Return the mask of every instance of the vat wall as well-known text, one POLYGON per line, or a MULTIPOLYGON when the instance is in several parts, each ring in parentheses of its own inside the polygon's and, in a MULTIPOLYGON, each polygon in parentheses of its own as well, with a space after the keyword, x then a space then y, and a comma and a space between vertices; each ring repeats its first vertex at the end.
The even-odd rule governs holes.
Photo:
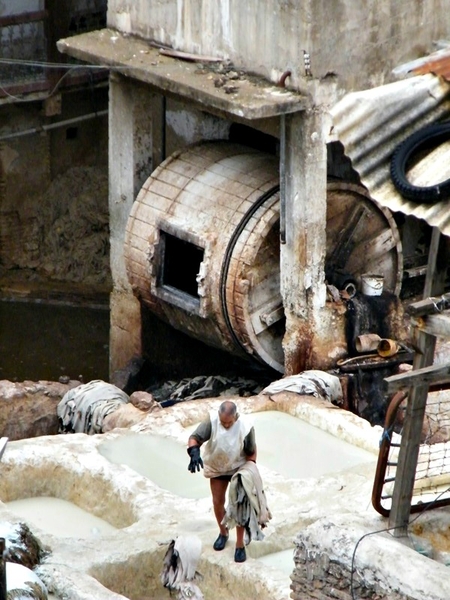
MULTIPOLYGON (((411 600, 410 596, 399 592, 382 590, 377 584, 372 585, 368 583, 369 578, 365 572, 364 580, 355 572, 352 580, 349 566, 338 560, 329 556, 326 551, 316 548, 312 549, 305 543, 297 541, 294 558, 295 566, 294 571, 291 576, 291 600, 303 600, 307 597, 319 600, 331 600, 338 598, 345 600, 352 598, 351 589, 357 598, 376 598, 376 600, 411 600)), ((377 578, 376 569, 373 565, 373 578, 377 578)), ((367 570, 371 570, 368 565, 367 570)))

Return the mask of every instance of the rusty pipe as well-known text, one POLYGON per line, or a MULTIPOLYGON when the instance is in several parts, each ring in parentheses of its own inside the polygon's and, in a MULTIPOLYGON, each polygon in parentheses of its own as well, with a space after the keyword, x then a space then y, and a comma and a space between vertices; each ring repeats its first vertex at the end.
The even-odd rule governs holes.
POLYGON ((292 75, 290 74, 292 74, 290 70, 286 70, 281 76, 278 82, 277 86, 280 87, 284 88, 285 86, 286 79, 292 75))
POLYGON ((382 357, 389 357, 394 355, 398 353, 399 349, 399 345, 396 340, 386 338, 380 340, 377 349, 378 354, 382 357))
POLYGON ((286 244, 286 191, 285 193, 286 185, 286 128, 285 115, 281 113, 280 118, 280 244, 286 244))
POLYGON ((369 352, 377 350, 381 340, 381 338, 378 334, 374 333, 368 333, 366 334, 362 334, 356 337, 355 343, 355 347, 358 353, 365 352, 369 352))

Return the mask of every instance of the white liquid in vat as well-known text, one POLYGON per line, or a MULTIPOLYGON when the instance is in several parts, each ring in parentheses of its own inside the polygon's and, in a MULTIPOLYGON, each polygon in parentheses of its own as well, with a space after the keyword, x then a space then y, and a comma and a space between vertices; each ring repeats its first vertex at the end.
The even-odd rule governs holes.
POLYGON ((48 533, 61 537, 75 537, 80 538, 97 537, 109 532, 118 530, 114 526, 71 503, 64 500, 52 497, 33 497, 5 503, 8 509, 32 526, 33 525, 48 533))
POLYGON ((288 478, 302 479, 312 477, 316 478, 326 474, 333 474, 350 468, 359 464, 371 462, 375 463, 377 459, 376 455, 361 448, 353 445, 300 419, 279 411, 267 411, 250 414, 249 418, 254 422, 258 452, 257 462, 269 469, 275 471, 288 478))
POLYGON ((268 566, 275 568, 283 572, 288 575, 291 575, 293 571, 295 566, 294 559, 294 549, 291 549, 269 554, 261 557, 256 560, 263 563, 268 566))
POLYGON ((192 474, 188 471, 189 457, 187 450, 188 434, 186 438, 186 445, 184 446, 172 439, 152 434, 126 434, 115 439, 106 441, 99 446, 99 452, 106 458, 114 463, 127 465, 138 473, 145 476, 163 489, 167 490, 181 497, 197 499, 206 497, 210 495, 209 482, 201 473, 192 474))
MULTIPOLYGON (((267 411, 248 415, 254 423, 258 448, 258 463, 288 478, 314 478, 348 469, 359 464, 376 461, 375 455, 338 438, 309 424, 305 421, 279 411, 267 411)), ((184 498, 204 498, 210 495, 208 480, 200 473, 191 474, 188 470, 189 457, 186 451, 188 438, 197 425, 186 429, 186 446, 174 440, 153 434, 128 434, 103 442, 99 447, 99 452, 110 461, 117 464, 124 464, 148 478, 160 487, 184 498)))

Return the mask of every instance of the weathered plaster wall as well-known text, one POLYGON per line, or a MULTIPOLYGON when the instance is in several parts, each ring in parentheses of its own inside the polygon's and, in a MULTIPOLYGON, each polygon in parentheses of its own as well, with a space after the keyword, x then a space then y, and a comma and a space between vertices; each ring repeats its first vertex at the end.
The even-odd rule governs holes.
POLYGON ((108 4, 108 25, 113 28, 159 42, 183 51, 228 58, 239 67, 249 69, 275 81, 287 68, 293 72, 288 84, 301 89, 304 84, 304 50, 310 54, 312 77, 321 79, 331 74, 337 75, 341 91, 367 88, 384 83, 391 79, 391 70, 398 64, 421 56, 430 51, 432 42, 447 36, 450 24, 450 14, 443 0, 424 0, 414 3, 391 0, 375 0, 352 2, 344 0, 267 0, 263 2, 256 0, 221 0, 217 2, 185 0, 148 1, 110 0, 108 4))

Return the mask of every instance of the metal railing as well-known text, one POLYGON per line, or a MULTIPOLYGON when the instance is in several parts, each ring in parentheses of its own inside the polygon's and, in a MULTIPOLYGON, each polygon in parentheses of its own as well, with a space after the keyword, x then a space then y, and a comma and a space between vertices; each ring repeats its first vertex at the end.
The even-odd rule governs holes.
MULTIPOLYGON (((450 440, 450 391, 429 393, 422 429, 422 440, 420 445, 415 475, 411 507, 411 513, 422 511, 425 505, 432 502, 435 507, 444 506, 450 504, 450 440)), ((407 394, 398 392, 393 398, 387 411, 383 434, 381 441, 372 495, 372 503, 375 509, 384 516, 389 516, 392 505, 393 490, 397 472, 399 450, 402 436, 401 431, 404 423, 407 404, 407 394)))

